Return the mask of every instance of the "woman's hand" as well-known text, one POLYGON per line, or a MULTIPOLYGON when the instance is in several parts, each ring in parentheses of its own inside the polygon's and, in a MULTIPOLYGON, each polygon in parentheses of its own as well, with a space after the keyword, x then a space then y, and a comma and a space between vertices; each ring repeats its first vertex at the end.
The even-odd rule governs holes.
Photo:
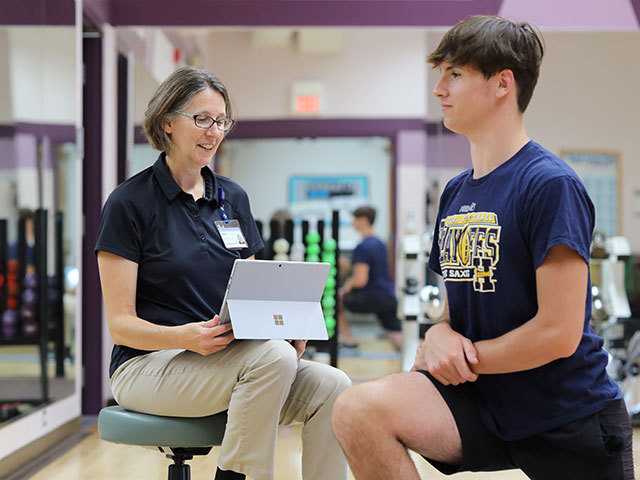
POLYGON ((453 330, 447 322, 441 322, 428 329, 424 339, 418 349, 412 370, 426 370, 443 385, 456 385, 466 382, 474 382, 478 376, 472 371, 471 366, 478 363, 477 351, 471 341, 453 330))
POLYGON ((294 347, 297 353, 298 360, 299 359, 300 359, 304 353, 306 348, 307 340, 294 340, 290 342, 294 347))
POLYGON ((203 322, 195 322, 183 325, 177 328, 181 328, 184 336, 184 344, 186 349, 204 356, 223 350, 235 339, 232 329, 231 323, 220 325, 220 318, 216 314, 213 319, 203 322))

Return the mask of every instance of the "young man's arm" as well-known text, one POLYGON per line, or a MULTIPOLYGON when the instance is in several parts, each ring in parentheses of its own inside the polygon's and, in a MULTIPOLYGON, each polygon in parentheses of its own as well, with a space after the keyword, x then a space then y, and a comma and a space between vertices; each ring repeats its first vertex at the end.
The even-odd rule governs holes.
POLYGON ((444 306, 442 315, 439 319, 435 319, 438 323, 427 330, 424 340, 418 349, 412 370, 426 370, 437 380, 444 385, 457 385, 468 381, 473 382, 479 376, 471 370, 470 365, 477 362, 477 352, 472 342, 467 338, 453 330, 449 325, 450 315, 448 301, 445 288, 443 288, 443 296, 444 306))
POLYGON ((478 362, 469 365, 476 374, 492 374, 513 372, 531 369, 547 364, 555 360, 571 356, 577 349, 583 333, 588 275, 588 268, 584 260, 575 251, 564 245, 557 245, 550 250, 543 263, 536 271, 536 280, 538 303, 538 313, 529 321, 517 328, 495 339, 474 342, 478 355, 478 362))
POLYGON ((351 275, 345 282, 341 290, 342 295, 350 291, 354 288, 362 288, 366 286, 369 278, 369 266, 367 263, 359 262, 354 264, 353 265, 353 270, 351 275))

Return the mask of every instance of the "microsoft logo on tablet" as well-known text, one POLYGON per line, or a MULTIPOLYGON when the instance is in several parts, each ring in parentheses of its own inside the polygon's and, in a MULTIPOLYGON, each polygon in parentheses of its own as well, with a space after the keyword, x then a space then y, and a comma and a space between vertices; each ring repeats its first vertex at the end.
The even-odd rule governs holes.
POLYGON ((274 314, 273 316, 274 322, 276 326, 284 326, 284 322, 283 315, 279 314, 274 314))

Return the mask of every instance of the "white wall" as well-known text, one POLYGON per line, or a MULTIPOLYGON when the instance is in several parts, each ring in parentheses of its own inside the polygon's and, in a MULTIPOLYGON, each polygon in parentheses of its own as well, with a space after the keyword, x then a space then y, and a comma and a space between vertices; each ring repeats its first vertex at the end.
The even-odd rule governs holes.
POLYGON ((530 135, 558 154, 563 149, 589 149, 618 151, 622 156, 622 233, 629 238, 634 252, 640 253, 640 217, 633 214, 633 191, 640 188, 640 92, 640 65, 636 60, 640 51, 640 32, 618 33, 579 33, 545 33, 546 52, 540 79, 530 107, 525 117, 530 135))
POLYGON ((74 27, 11 27, 9 31, 9 61, 11 94, 13 101, 13 121, 24 122, 74 124, 76 111, 75 78, 75 63, 76 59, 75 36, 74 27))
MULTIPOLYGON (((636 61, 640 47, 640 32, 543 32, 546 50, 538 85, 526 114, 525 119, 529 135, 556 153, 569 149, 613 150, 622 155, 622 184, 621 199, 623 223, 622 232, 630 241, 634 252, 640 252, 640 215, 636 214, 640 207, 634 204, 634 191, 640 190, 640 96, 638 90, 640 83, 640 64, 636 61)), ((430 98, 428 102, 428 117, 432 119, 441 118, 437 102, 430 98)), ((436 46, 441 33, 430 33, 428 37, 429 51, 436 46)), ((428 77, 427 87, 430 92, 437 77, 437 71, 428 77)))
MULTIPOLYGON (((288 206, 288 193, 289 177, 296 175, 321 175, 338 176, 363 175, 368 178, 369 198, 348 209, 350 211, 361 204, 367 203, 375 207, 378 213, 375 227, 378 234, 386 240, 390 240, 390 181, 391 163, 388 140, 384 138, 365 138, 361 139, 339 138, 324 138, 322 139, 278 139, 256 140, 231 140, 226 143, 220 159, 221 171, 235 180, 246 190, 249 196, 254 217, 267 223, 274 211, 288 206)), ((355 247, 350 225, 351 218, 341 218, 346 230, 340 235, 342 249, 355 247)))
POLYGON ((133 100, 134 108, 133 117, 134 125, 138 126, 143 124, 144 115, 147 105, 159 83, 150 74, 142 62, 137 61, 132 65, 133 71, 134 82, 133 100))
POLYGON ((290 118, 291 89, 294 82, 308 80, 321 82, 324 86, 327 107, 324 116, 365 118, 386 117, 422 118, 425 114, 425 74, 424 61, 426 53, 425 31, 411 29, 343 29, 342 49, 335 53, 322 54, 300 53, 292 42, 287 47, 253 48, 250 31, 221 31, 209 34, 199 47, 205 53, 204 66, 216 74, 229 88, 238 118, 247 119, 290 118))

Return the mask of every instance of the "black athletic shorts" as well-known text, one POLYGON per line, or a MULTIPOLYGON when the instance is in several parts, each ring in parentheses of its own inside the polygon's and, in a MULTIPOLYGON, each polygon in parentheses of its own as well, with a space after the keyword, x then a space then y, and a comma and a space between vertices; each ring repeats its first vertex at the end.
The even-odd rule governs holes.
POLYGON ((367 291, 360 289, 354 289, 343 296, 343 305, 349 311, 356 313, 375 313, 381 323, 383 328, 388 331, 401 331, 401 325, 397 315, 397 301, 395 297, 387 294, 367 291))
POLYGON ((593 415, 567 424, 559 428, 521 440, 513 441, 502 441, 485 427, 481 419, 477 394, 470 383, 456 386, 444 386, 425 371, 421 371, 433 383, 444 399, 455 419, 462 441, 463 459, 461 465, 451 465, 425 458, 426 460, 441 472, 448 475, 464 471, 495 471, 513 469, 521 469, 531 480, 633 480, 632 431, 628 414, 623 400, 614 400, 602 410, 593 415))

